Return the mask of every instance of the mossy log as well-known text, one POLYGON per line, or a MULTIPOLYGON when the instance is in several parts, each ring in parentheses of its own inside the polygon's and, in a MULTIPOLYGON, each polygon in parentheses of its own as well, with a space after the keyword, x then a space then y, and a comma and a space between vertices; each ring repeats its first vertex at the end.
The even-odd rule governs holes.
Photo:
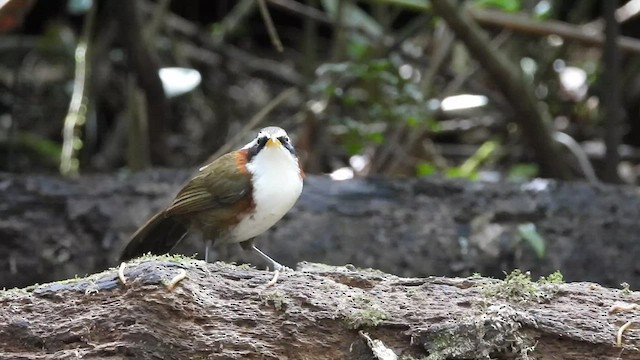
MULTIPOLYGON (((640 273, 636 256, 640 251, 640 195, 636 188, 536 180, 524 184, 471 182, 462 180, 430 178, 416 179, 357 179, 346 181, 333 181, 327 177, 308 176, 299 202, 274 228, 257 238, 257 245, 273 258, 290 267, 303 260, 337 265, 349 263, 359 267, 370 267, 401 276, 468 276, 476 272, 495 277, 516 268, 528 270, 539 276, 560 270, 569 281, 591 281, 614 288, 625 281, 635 288, 640 287, 640 273), (523 225, 534 228, 544 241, 536 252, 520 231, 523 225)), ((94 273, 116 265, 115 261, 128 237, 155 212, 168 204, 191 171, 155 170, 133 174, 94 175, 71 179, 49 176, 0 174, 0 287, 20 287, 94 273)), ((203 252, 203 241, 194 237, 183 242, 175 252, 189 255, 203 252)), ((264 265, 257 258, 235 254, 220 254, 216 259, 247 262, 260 266, 264 265)))
POLYGON ((640 303, 640 293, 606 288, 590 283, 560 283, 555 279, 533 282, 523 273, 508 277, 506 281, 483 278, 403 278, 377 271, 306 263, 301 263, 295 272, 282 273, 274 287, 265 286, 274 273, 221 263, 210 264, 186 258, 159 257, 132 261, 123 270, 124 284, 116 268, 84 278, 0 292, 0 359, 132 358, 141 359, 486 359, 640 359, 640 331, 630 328, 620 333, 621 344, 616 344, 619 330, 625 323, 640 324, 640 312, 632 304, 640 303))

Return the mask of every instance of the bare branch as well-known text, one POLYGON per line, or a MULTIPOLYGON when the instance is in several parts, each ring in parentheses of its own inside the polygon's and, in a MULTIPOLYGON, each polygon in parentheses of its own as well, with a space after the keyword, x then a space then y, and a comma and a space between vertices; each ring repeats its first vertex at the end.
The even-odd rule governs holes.
POLYGON ((508 58, 501 53, 494 50, 487 35, 471 17, 467 11, 461 11, 448 0, 435 0, 431 2, 434 12, 443 18, 455 33, 458 39, 462 41, 482 67, 491 77, 504 96, 512 106, 515 114, 514 119, 520 126, 528 141, 543 171, 544 175, 567 180, 571 175, 559 156, 558 146, 552 138, 548 127, 551 122, 549 115, 541 109, 532 92, 532 84, 526 81, 521 72, 508 58))

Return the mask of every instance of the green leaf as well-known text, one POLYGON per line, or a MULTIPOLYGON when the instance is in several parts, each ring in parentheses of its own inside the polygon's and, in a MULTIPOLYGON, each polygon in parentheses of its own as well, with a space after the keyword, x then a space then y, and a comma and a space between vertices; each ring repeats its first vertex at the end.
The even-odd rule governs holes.
POLYGON ((517 164, 510 168, 507 176, 507 180, 512 181, 519 182, 523 182, 531 179, 537 176, 539 172, 539 168, 537 164, 529 163, 524 163, 520 164, 517 164))
POLYGON ((369 134, 369 139, 373 142, 377 144, 380 144, 384 142, 384 134, 378 132, 374 132, 369 134))
POLYGON ((347 53, 350 59, 359 60, 366 60, 367 56, 371 49, 369 45, 365 43, 357 41, 351 41, 347 43, 347 53))
POLYGON ((410 116, 406 118, 406 123, 411 127, 415 127, 420 124, 420 121, 417 116, 410 116))
POLYGON ((17 143, 18 143, 30 149, 41 156, 42 156, 55 163, 59 162, 60 156, 61 156, 62 148, 60 144, 34 134, 21 132, 17 134, 17 143))
POLYGON ((417 176, 426 176, 434 174, 437 170, 435 166, 433 164, 426 162, 421 162, 417 164, 416 172, 417 171, 417 176))
POLYGON ((491 7, 500 9, 507 12, 515 12, 520 10, 521 6, 520 0, 476 0, 476 5, 483 7, 491 7))
POLYGON ((471 169, 464 169, 460 167, 451 167, 446 170, 445 175, 450 178, 464 178, 472 180, 478 179, 478 175, 476 171, 471 169))
POLYGON ((535 224, 531 223, 519 224, 517 228, 520 236, 527 241, 527 242, 532 248, 538 257, 539 258, 543 258, 545 253, 545 240, 537 231, 535 224))
POLYGON ((490 140, 483 143, 470 158, 469 158, 458 168, 460 173, 458 177, 473 178, 477 178, 477 173, 481 165, 489 160, 497 151, 499 147, 499 142, 492 140, 490 140))

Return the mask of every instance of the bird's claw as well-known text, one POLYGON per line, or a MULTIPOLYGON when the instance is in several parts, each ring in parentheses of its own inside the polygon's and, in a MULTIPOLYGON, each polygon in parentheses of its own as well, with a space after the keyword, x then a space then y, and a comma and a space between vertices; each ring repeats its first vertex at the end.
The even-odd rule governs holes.
POLYGON ((293 269, 278 263, 275 263, 274 261, 273 265, 274 271, 283 272, 291 272, 295 271, 293 269))

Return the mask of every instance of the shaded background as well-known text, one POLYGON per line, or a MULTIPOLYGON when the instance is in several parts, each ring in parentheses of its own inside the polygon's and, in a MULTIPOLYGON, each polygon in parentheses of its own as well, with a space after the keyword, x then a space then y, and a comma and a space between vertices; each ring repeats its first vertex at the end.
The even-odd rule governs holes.
MULTIPOLYGON (((541 176, 573 181, 637 185, 639 172, 640 110, 638 1, 562 1, 476 0, 467 2, 294 0, 265 0, 283 51, 276 51, 257 1, 10 1, 0 6, 0 170, 28 178, 34 174, 58 174, 71 177, 81 174, 108 173, 122 174, 154 167, 184 168, 197 166, 212 156, 236 148, 252 138, 260 127, 270 124, 285 127, 293 137, 307 174, 327 174, 336 180, 375 176, 398 178, 434 176, 472 180, 522 182, 541 176), (193 88, 189 87, 194 76, 202 80, 193 88), (481 26, 468 31, 461 24, 481 26), (184 68, 181 72, 170 72, 172 67, 184 68)), ((533 256, 547 240, 544 233, 525 227, 513 234, 523 238, 533 256)), ((21 242, 21 232, 2 232, 3 241, 21 242)), ((7 207, 18 219, 24 209, 7 207)), ((503 264, 498 270, 510 271, 509 262, 503 264)), ((0 271, 12 273, 9 264, 0 271)))

